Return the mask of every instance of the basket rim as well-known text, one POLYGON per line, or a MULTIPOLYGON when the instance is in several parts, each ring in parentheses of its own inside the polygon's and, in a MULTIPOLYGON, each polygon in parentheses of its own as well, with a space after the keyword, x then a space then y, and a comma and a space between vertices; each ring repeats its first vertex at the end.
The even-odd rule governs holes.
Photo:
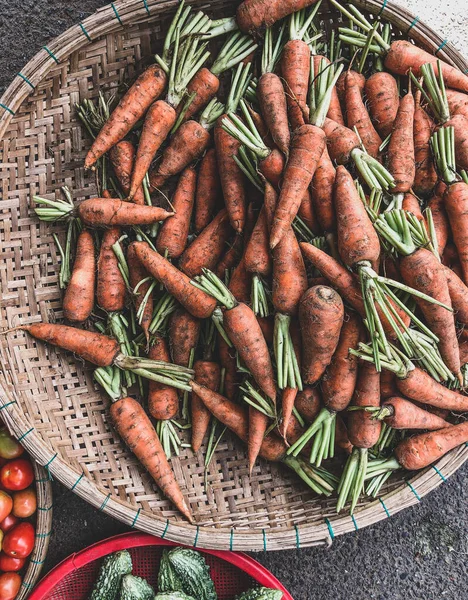
MULTIPOLYGON (((70 555, 62 561, 41 580, 30 596, 30 600, 43 600, 46 594, 51 592, 56 585, 68 575, 81 568, 113 552, 125 549, 150 546, 165 546, 172 547, 181 545, 174 542, 144 533, 136 532, 129 532, 110 537, 93 544, 78 552, 70 555)), ((233 565, 248 574, 260 584, 266 587, 274 587, 281 590, 284 595, 284 600, 293 600, 292 596, 277 578, 265 567, 249 556, 242 552, 202 549, 197 549, 202 552, 218 558, 233 565)))
MULTIPOLYGON (((455 472, 468 458, 468 444, 453 450, 434 465, 420 472, 394 490, 356 510, 353 516, 330 514, 319 523, 291 523, 290 528, 281 530, 259 529, 213 528, 172 521, 141 509, 129 508, 129 504, 102 490, 83 473, 78 473, 43 441, 8 391, 8 384, 0 372, 0 408, 10 429, 22 442, 30 454, 64 485, 92 505, 136 529, 185 545, 188 537, 193 536, 193 546, 204 549, 263 551, 299 548, 323 544, 330 545, 336 536, 356 530, 384 519, 418 502, 455 472)), ((13 81, 0 99, 0 138, 2 138, 11 120, 25 99, 48 72, 51 67, 56 67, 61 60, 105 34, 117 33, 126 26, 135 25, 154 17, 161 0, 118 0, 99 9, 81 23, 70 28, 53 40, 30 60, 22 71, 13 81)), ((433 50, 437 43, 436 55, 463 70, 468 70, 468 62, 454 47, 411 13, 387 0, 353 0, 354 4, 374 14, 385 16, 389 21, 397 21, 400 30, 405 23, 411 36, 433 50)), ((166 6, 176 5, 178 0, 168 0, 166 6)))

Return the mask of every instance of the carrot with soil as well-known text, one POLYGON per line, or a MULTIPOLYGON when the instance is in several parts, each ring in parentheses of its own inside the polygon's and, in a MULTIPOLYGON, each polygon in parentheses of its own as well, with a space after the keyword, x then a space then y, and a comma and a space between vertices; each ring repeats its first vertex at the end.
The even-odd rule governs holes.
POLYGON ((194 224, 195 230, 198 234, 205 229, 213 219, 219 198, 221 187, 216 157, 216 152, 214 148, 210 148, 205 154, 201 161, 197 177, 197 181, 195 199, 195 207, 194 224))
POLYGON ((94 306, 94 292, 96 276, 95 275, 96 266, 94 240, 92 234, 87 230, 83 230, 79 235, 77 242, 76 255, 70 280, 67 287, 63 300, 63 307, 64 317, 70 321, 80 323, 86 321, 91 314, 94 306))
POLYGON ((437 430, 450 427, 450 423, 435 414, 421 408, 409 401, 401 397, 392 397, 383 402, 381 407, 376 409, 373 415, 374 418, 383 421, 388 425, 394 429, 407 430, 437 430))
MULTIPOLYGON (((123 140, 112 147, 109 153, 109 157, 113 167, 114 172, 125 195, 128 196, 130 191, 131 177, 133 171, 136 153, 136 150, 131 141, 123 140)), ((134 204, 145 205, 145 196, 143 186, 140 186, 133 197, 134 204)))

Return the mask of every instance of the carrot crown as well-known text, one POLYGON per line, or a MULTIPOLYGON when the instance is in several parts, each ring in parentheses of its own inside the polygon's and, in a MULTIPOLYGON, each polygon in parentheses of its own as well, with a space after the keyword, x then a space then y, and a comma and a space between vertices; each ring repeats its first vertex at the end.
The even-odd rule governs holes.
POLYGON ((75 209, 72 194, 67 186, 62 187, 62 192, 65 197, 65 200, 51 200, 38 196, 33 197, 34 201, 41 206, 34 209, 36 214, 41 221, 52 222, 66 220, 74 217, 75 209))
POLYGON ((321 60, 319 70, 316 75, 314 71, 314 58, 311 54, 311 81, 309 91, 309 103, 310 113, 309 120, 311 124, 322 127, 328 112, 331 100, 333 89, 343 69, 343 65, 339 65, 336 69, 333 63, 329 63, 324 59, 321 60))
POLYGON ((238 303, 233 295, 220 279, 211 271, 209 269, 203 268, 203 273, 195 277, 191 282, 191 284, 215 298, 223 306, 228 310, 234 308, 238 303))
POLYGON ((395 209, 390 211, 386 211, 377 217, 374 223, 374 227, 383 238, 395 249, 403 256, 408 256, 414 253, 418 248, 427 247, 438 257, 423 221, 418 220, 416 216, 411 212, 400 209, 395 209))
POLYGON ((250 69, 251 71, 251 63, 244 64, 239 63, 236 70, 233 71, 231 81, 231 85, 226 103, 225 109, 226 113, 232 113, 236 112, 240 101, 243 97, 249 85, 251 78, 250 69))
POLYGON ((372 34, 371 40, 375 42, 370 44, 368 50, 375 54, 382 55, 386 54, 390 48, 390 44, 374 27, 370 22, 354 5, 349 4, 347 9, 334 0, 329 1, 354 25, 358 28, 357 30, 343 27, 339 28, 340 36, 340 40, 345 43, 355 47, 364 48, 368 45, 368 34, 372 34))
POLYGON ((277 420, 276 406, 272 400, 259 392, 258 390, 253 387, 251 383, 247 380, 240 388, 243 393, 243 399, 248 405, 253 407, 263 414, 272 419, 277 420))
POLYGON ((234 113, 229 113, 228 118, 224 117, 222 121, 222 128, 233 137, 243 144, 261 161, 270 155, 271 151, 264 143, 254 123, 244 100, 240 100, 240 107, 246 124, 238 117, 234 113))
POLYGON ((446 123, 450 118, 450 111, 442 72, 441 61, 437 60, 438 76, 436 76, 433 64, 427 63, 421 66, 422 82, 418 81, 410 70, 410 78, 427 102, 432 112, 440 124, 446 123))
POLYGON ((234 31, 227 39, 210 69, 213 74, 218 76, 219 75, 235 66, 255 51, 258 46, 249 35, 243 34, 238 31, 234 31))
POLYGON ((441 179, 449 186, 459 180, 456 170, 455 143, 455 134, 453 125, 448 127, 442 127, 431 136, 431 143, 437 171, 441 179))
POLYGON ((313 43, 322 36, 313 21, 320 7, 322 0, 320 0, 310 9, 305 8, 291 14, 289 18, 289 34, 290 40, 303 40, 312 48, 313 43))
POLYGON ((265 31, 264 44, 262 49, 261 66, 261 70, 262 74, 275 72, 274 71, 281 55, 284 44, 283 40, 286 24, 284 21, 275 34, 273 27, 268 27, 265 31))
POLYGON ((280 461, 291 469, 316 493, 320 495, 330 496, 335 490, 337 486, 338 480, 336 477, 323 468, 316 468, 299 458, 291 456, 286 456, 280 461))

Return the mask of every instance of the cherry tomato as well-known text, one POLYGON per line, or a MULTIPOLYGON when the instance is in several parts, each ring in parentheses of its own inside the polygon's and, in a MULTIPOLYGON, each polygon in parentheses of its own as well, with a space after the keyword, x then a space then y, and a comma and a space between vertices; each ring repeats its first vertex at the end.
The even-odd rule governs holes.
POLYGON ((0 521, 3 521, 11 513, 13 506, 13 501, 10 495, 4 491, 0 491, 0 521))
POLYGON ((8 460, 20 457, 24 452, 24 448, 11 436, 6 427, 2 427, 0 430, 0 457, 8 460))
POLYGON ((9 462, 0 469, 0 482, 6 489, 14 491, 23 490, 29 486, 34 480, 34 474, 32 466, 28 460, 22 459, 17 459, 9 462))
POLYGON ((14 572, 18 571, 22 569, 26 562, 26 558, 18 558, 7 556, 4 552, 0 552, 0 570, 6 572, 14 572))
POLYGON ((9 556, 20 558, 26 558, 32 552, 35 540, 35 530, 31 523, 27 522, 21 522, 5 534, 2 550, 9 556))
POLYGON ((9 514, 4 520, 0 522, 0 529, 5 533, 11 529, 19 523, 19 519, 12 514, 9 514))
POLYGON ((0 575, 0 600, 14 600, 18 593, 20 589, 22 580, 19 574, 14 572, 7 572, 0 575))
POLYGON ((13 493, 13 508, 12 512, 15 517, 24 518, 28 518, 36 512, 37 502, 36 497, 36 493, 34 489, 30 487, 30 488, 13 493))

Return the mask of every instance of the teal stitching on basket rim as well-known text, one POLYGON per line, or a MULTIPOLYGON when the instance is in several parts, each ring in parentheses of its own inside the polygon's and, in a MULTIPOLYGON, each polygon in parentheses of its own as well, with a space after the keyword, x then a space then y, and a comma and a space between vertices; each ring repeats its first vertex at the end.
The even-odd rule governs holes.
POLYGON ((150 14, 150 11, 148 5, 147 0, 142 0, 145 8, 148 14, 150 14))
POLYGON ((88 40, 91 42, 92 40, 83 23, 79 23, 79 25, 82 31, 88 40))
POLYGON ((419 22, 420 18, 419 16, 415 16, 415 17, 412 22, 411 22, 407 31, 408 34, 414 26, 419 22))
POLYGON ((195 540, 194 538, 193 548, 197 548, 197 544, 199 535, 199 525, 196 526, 195 540))
POLYGON ((438 475, 439 475, 443 482, 445 482, 447 480, 446 478, 441 472, 434 464, 432 467, 438 475))
POLYGON ((411 483, 412 482, 406 481, 406 482, 408 486, 411 490, 419 502, 421 499, 421 498, 418 493, 415 489, 411 483))
MULTIPOLYGON (((16 403, 18 402, 14 400, 0 406, 0 410, 2 410, 11 405, 16 403)), ((0 102, 0 107, 4 108, 6 110, 12 114, 14 114, 11 110, 2 104, 0 102)))
POLYGON ((235 529, 231 528, 230 535, 229 548, 231 552, 233 550, 233 546, 234 530, 235 529))
POLYGON ((46 483, 50 482, 50 475, 49 477, 45 479, 43 478, 36 479, 36 482, 39 483, 46 483))
POLYGON ((446 45, 448 43, 448 39, 444 39, 436 50, 435 53, 436 54, 442 50, 446 45))
POLYGON ((296 545, 297 549, 300 549, 300 538, 299 529, 297 524, 294 525, 295 530, 296 540, 296 545))
POLYGON ((37 509, 38 510, 42 511, 47 512, 51 510, 52 510, 53 506, 53 505, 48 506, 50 507, 42 507, 38 506, 37 509))
POLYGON ((335 536, 331 523, 328 518, 325 518, 325 522, 328 528, 328 529, 330 536, 331 539, 334 540, 335 536))
POLYGON ((44 560, 40 560, 40 561, 32 559, 31 558, 30 563, 31 563, 39 565, 44 563, 46 561, 44 560))
POLYGON ((352 521, 356 531, 360 530, 359 529, 357 522, 353 514, 351 516, 352 521))
MULTIPOLYGON (((28 582, 23 581, 21 585, 26 588, 28 589, 32 587, 33 584, 28 582)), ((29 561, 32 562, 34 561, 29 561)))
POLYGON ((103 502, 100 508, 99 507, 99 511, 103 511, 107 504, 111 496, 111 493, 109 493, 103 502))
POLYGON ((382 498, 379 498, 379 500, 388 518, 390 518, 391 515, 382 498))
POLYGON ((114 12, 117 19, 122 26, 123 26, 123 23, 120 16, 114 3, 112 1, 111 6, 114 12))
POLYGON ((20 442, 30 433, 33 431, 34 431, 34 427, 31 428, 25 432, 19 437, 17 441, 20 442))
POLYGON ((167 533, 169 525, 169 519, 167 519, 165 528, 161 536, 161 539, 164 539, 167 533))
POLYGON ((36 537, 43 538, 49 537, 51 535, 51 531, 49 531, 45 533, 36 533, 36 537))
POLYGON ((267 541, 265 529, 262 529, 263 541, 263 548, 266 553, 267 550, 267 541))
POLYGON ((20 72, 16 75, 22 79, 34 90, 35 88, 34 84, 24 75, 20 72))
POLYGON ((56 63, 59 64, 59 61, 55 55, 47 46, 43 46, 43 48, 56 63))
POLYGON ((385 9, 387 5, 388 1, 389 0, 384 0, 382 5, 381 9, 377 15, 377 17, 380 17, 385 9))
POLYGON ((85 475, 83 471, 71 488, 71 491, 73 491, 77 486, 85 475))
POLYGON ((131 526, 132 528, 135 527, 136 523, 141 511, 141 508, 139 508, 136 513, 132 523, 131 526))
POLYGON ((48 470, 49 470, 49 467, 53 461, 54 461, 56 457, 57 459, 58 453, 55 453, 52 457, 44 466, 45 469, 48 470))

